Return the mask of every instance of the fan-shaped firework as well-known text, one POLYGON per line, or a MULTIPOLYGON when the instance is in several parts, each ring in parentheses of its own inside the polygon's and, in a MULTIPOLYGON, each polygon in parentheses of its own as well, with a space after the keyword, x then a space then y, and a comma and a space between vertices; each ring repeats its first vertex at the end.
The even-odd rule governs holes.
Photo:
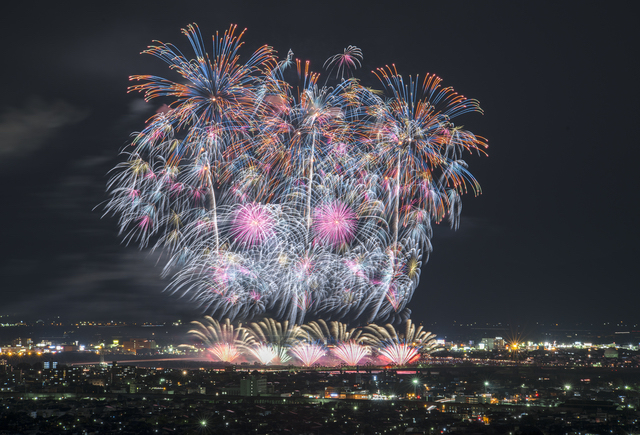
POLYGON ((406 343, 388 342, 379 348, 380 355, 389 361, 392 365, 405 365, 409 364, 419 357, 419 348, 406 343))
POLYGON ((332 321, 328 324, 322 318, 302 325, 300 327, 307 335, 307 341, 312 342, 318 341, 323 343, 326 345, 344 342, 350 340, 356 342, 360 341, 361 330, 353 328, 349 329, 346 324, 336 321, 332 321))
POLYGON ((352 366, 358 365, 363 358, 370 354, 370 348, 353 340, 345 342, 341 342, 332 349, 332 354, 346 364, 352 366))
POLYGON ((310 343, 302 342, 291 348, 290 352, 306 367, 310 367, 326 354, 324 347, 320 345, 315 343, 310 343))
POLYGON ((393 325, 388 324, 383 327, 375 324, 370 324, 365 326, 362 338, 365 343, 377 348, 380 354, 392 364, 397 365, 405 365, 417 359, 420 353, 426 354, 431 352, 435 346, 435 335, 429 332, 423 330, 422 326, 416 327, 408 318, 399 332, 393 325))
POLYGON ((435 346, 435 334, 424 330, 422 326, 416 327, 409 318, 404 322, 402 327, 397 329, 393 325, 389 324, 382 326, 374 324, 365 325, 362 340, 366 343, 372 345, 379 346, 387 342, 407 343, 412 346, 431 349, 435 346))
POLYGON ((241 326, 241 324, 236 327, 231 323, 230 319, 227 318, 220 322, 206 315, 203 322, 194 321, 190 323, 196 327, 188 332, 201 340, 208 347, 220 342, 234 344, 239 344, 244 345, 249 344, 253 341, 253 337, 245 330, 241 326))
POLYGON ((256 340, 261 343, 269 346, 281 363, 287 363, 292 357, 288 354, 288 350, 302 339, 303 335, 300 327, 296 325, 289 325, 289 321, 279 322, 271 318, 266 318, 259 322, 250 324, 249 327, 256 340))
POLYGON ((280 62, 271 46, 260 47, 243 64, 238 53, 243 33, 237 34, 235 26, 213 37, 213 54, 208 54, 196 25, 183 30, 195 53, 191 60, 171 44, 157 43, 144 52, 164 61, 181 76, 177 81, 149 75, 131 76, 138 83, 129 90, 143 92, 146 100, 163 97, 169 105, 151 118, 125 151, 127 161, 117 166, 109 185, 108 211, 120 215, 120 228, 127 241, 137 240, 143 247, 153 240, 156 247, 169 253, 165 274, 173 275, 169 290, 192 299, 212 316, 248 319, 266 315, 300 324, 309 315, 365 322, 379 321, 398 322, 409 318, 408 304, 418 284, 420 267, 430 253, 431 224, 448 217, 454 227, 458 225, 461 195, 470 187, 476 194, 481 190, 462 159, 464 152, 485 152, 486 140, 454 125, 453 118, 468 112, 481 112, 477 102, 441 85, 441 79, 433 75, 405 79, 391 66, 375 71, 385 91, 366 89, 355 78, 344 78, 360 65, 362 52, 352 45, 325 63, 335 71, 336 84, 319 86, 319 75, 290 53, 280 62), (283 70, 296 64, 299 83, 286 83, 283 70))
POLYGON ((275 359, 279 357, 273 346, 269 344, 261 343, 249 348, 249 350, 251 353, 257 360, 260 364, 265 365, 269 365, 275 359))
POLYGON ((254 344, 253 336, 240 324, 237 328, 233 326, 228 318, 221 322, 207 316, 203 322, 191 322, 197 327, 188 332, 201 341, 212 354, 219 360, 225 362, 231 362, 237 358, 244 351, 254 344))
POLYGON ((237 346, 233 343, 217 343, 207 349, 220 361, 228 363, 232 362, 239 357, 241 353, 237 346))

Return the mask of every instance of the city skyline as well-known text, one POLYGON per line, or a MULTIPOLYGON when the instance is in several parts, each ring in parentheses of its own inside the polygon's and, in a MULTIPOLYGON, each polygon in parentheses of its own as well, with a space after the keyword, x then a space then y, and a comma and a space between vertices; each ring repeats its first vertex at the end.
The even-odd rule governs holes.
POLYGON ((355 44, 365 53, 359 76, 374 86, 376 78, 367 72, 393 62, 404 76, 434 73, 466 96, 478 99, 486 115, 461 117, 461 124, 489 140, 488 156, 467 159, 484 192, 478 197, 466 196, 459 230, 451 231, 446 224, 434 227, 433 251, 422 269, 421 283, 409 305, 414 323, 462 319, 535 322, 560 320, 633 321, 640 298, 636 290, 637 230, 632 216, 637 199, 633 165, 637 152, 632 134, 638 85, 631 77, 639 60, 628 54, 633 32, 624 11, 585 6, 577 10, 549 3, 550 8, 526 6, 432 5, 408 17, 399 10, 358 7, 342 9, 351 25, 337 25, 339 14, 326 10, 298 22, 264 5, 249 10, 241 4, 227 5, 209 11, 188 6, 173 10, 135 6, 106 8, 97 20, 83 10, 37 9, 29 26, 12 22, 3 29, 13 67, 3 69, 3 83, 10 85, 0 106, 2 141, 0 150, 5 213, 1 216, 5 245, 2 256, 3 300, 0 314, 12 313, 42 317, 60 315, 121 319, 149 318, 195 320, 205 315, 190 302, 162 292, 168 281, 161 279, 157 254, 119 243, 115 218, 102 218, 107 171, 123 158, 115 156, 161 104, 145 104, 139 95, 126 93, 129 74, 164 73, 162 62, 137 54, 157 39, 183 47, 180 28, 197 21, 205 38, 234 24, 247 29, 244 57, 264 43, 273 45, 282 58, 288 49, 320 71, 325 58, 355 44), (448 19, 424 18, 425 14, 459 19, 454 32, 448 19))

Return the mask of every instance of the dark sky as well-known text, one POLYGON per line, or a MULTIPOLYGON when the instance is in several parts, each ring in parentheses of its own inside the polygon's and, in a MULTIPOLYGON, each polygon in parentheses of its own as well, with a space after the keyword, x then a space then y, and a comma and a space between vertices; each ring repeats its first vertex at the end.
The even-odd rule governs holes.
POLYGON ((480 101, 486 115, 468 114, 456 122, 489 139, 489 157, 469 157, 470 169, 484 188, 481 197, 465 197, 460 230, 436 227, 431 258, 423 268, 422 281, 411 304, 415 321, 456 321, 591 322, 618 321, 637 322, 640 299, 638 280, 638 131, 638 27, 628 3, 552 2, 339 2, 237 1, 229 2, 36 2, 2 17, 2 97, 0 101, 0 184, 2 188, 0 286, 2 293, 0 314, 15 314, 29 320, 59 315, 77 319, 194 319, 202 315, 189 302, 165 295, 156 255, 120 243, 115 218, 101 218, 108 170, 121 160, 117 153, 160 103, 144 104, 139 95, 126 93, 129 74, 169 74, 161 60, 138 54, 155 39, 174 43, 188 54, 189 46, 179 29, 196 21, 205 37, 234 23, 248 28, 244 56, 264 43, 274 46, 283 57, 289 48, 320 70, 323 60, 352 44, 364 51, 364 64, 357 76, 374 84, 371 69, 393 63, 403 75, 436 73, 459 92, 480 101))

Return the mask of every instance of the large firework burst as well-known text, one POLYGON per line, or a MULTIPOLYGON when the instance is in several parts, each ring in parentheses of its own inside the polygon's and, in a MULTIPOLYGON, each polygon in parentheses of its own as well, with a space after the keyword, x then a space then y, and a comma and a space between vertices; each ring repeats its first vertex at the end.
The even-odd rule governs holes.
POLYGON ((376 321, 398 323, 410 317, 407 305, 419 283, 420 267, 431 251, 431 225, 448 217, 453 227, 459 225, 460 197, 469 189, 478 194, 481 188, 468 170, 462 155, 467 152, 485 153, 486 141, 454 124, 454 117, 470 112, 481 112, 477 101, 465 98, 432 74, 404 79, 394 66, 375 70, 384 91, 365 88, 351 75, 363 57, 359 48, 350 46, 326 62, 338 83, 319 85, 320 74, 312 71, 308 62, 295 61, 291 52, 281 61, 270 46, 260 47, 243 63, 238 53, 244 31, 238 33, 235 26, 213 37, 212 53, 208 54, 197 26, 191 25, 183 30, 195 53, 191 60, 171 44, 157 43, 143 52, 163 60, 182 77, 178 81, 150 75, 135 75, 130 90, 142 92, 147 101, 161 97, 170 105, 152 117, 124 151, 127 160, 117 166, 108 186, 111 196, 106 209, 120 216, 120 226, 126 240, 166 250, 170 256, 164 273, 174 275, 168 290, 195 300, 210 316, 249 319, 266 315, 301 325, 307 316, 338 318, 364 323, 376 321), (295 64, 298 83, 286 83, 283 71, 295 64))

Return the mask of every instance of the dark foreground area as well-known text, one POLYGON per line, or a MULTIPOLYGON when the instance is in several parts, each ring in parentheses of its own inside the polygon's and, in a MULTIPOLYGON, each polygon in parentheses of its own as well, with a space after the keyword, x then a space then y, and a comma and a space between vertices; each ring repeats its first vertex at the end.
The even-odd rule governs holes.
POLYGON ((217 397, 162 397, 158 395, 103 395, 99 398, 88 396, 31 400, 3 398, 0 416, 0 434, 176 434, 277 434, 282 433, 305 434, 441 434, 451 433, 468 434, 621 434, 636 433, 640 428, 637 422, 637 413, 620 412, 607 403, 568 403, 556 408, 533 407, 524 405, 503 406, 499 405, 440 404, 420 401, 367 401, 295 398, 217 397))
POLYGON ((557 367, 526 365, 499 366, 463 365, 414 366, 399 368, 372 367, 366 368, 261 368, 237 366, 218 368, 149 368, 115 364, 67 366, 45 369, 23 363, 15 366, 6 364, 0 367, 0 434, 346 434, 629 434, 640 433, 640 369, 613 365, 606 367, 557 367))

